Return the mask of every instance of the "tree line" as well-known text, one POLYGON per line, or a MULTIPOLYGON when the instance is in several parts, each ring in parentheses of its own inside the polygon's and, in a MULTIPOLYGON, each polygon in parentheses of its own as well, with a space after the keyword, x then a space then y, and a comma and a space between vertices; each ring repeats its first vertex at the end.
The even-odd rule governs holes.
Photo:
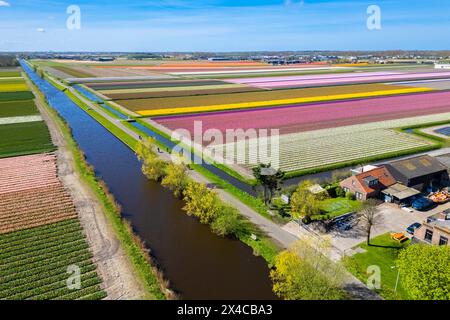
POLYGON ((19 63, 15 56, 9 55, 0 55, 0 67, 14 67, 19 66, 19 63))

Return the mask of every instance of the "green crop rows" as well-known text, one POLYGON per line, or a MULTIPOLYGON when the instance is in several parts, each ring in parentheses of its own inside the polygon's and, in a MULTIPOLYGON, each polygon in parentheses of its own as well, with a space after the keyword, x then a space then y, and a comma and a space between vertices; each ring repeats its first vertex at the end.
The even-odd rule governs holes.
POLYGON ((16 117, 21 116, 38 115, 39 113, 33 101, 31 100, 24 100, 22 101, 12 101, 0 102, 0 118, 5 117, 16 117))
POLYGON ((51 138, 45 122, 41 121, 37 122, 33 122, 12 124, 0 125, 0 158, 29 154, 32 154, 55 151, 55 148, 51 141, 51 138))
POLYGON ((21 91, 17 92, 4 92, 0 93, 0 102, 5 101, 10 101, 25 100, 29 100, 34 99, 34 96, 32 92, 28 91, 21 91))
POLYGON ((44 300, 55 299, 62 300, 85 299, 91 300, 96 299, 102 299, 107 296, 100 286, 101 282, 99 278, 80 225, 76 218, 61 222, 6 234, 0 236, 0 299, 23 300, 44 300), (70 275, 67 271, 69 266, 76 266, 80 269, 81 283, 81 289, 68 289, 67 280, 70 275))

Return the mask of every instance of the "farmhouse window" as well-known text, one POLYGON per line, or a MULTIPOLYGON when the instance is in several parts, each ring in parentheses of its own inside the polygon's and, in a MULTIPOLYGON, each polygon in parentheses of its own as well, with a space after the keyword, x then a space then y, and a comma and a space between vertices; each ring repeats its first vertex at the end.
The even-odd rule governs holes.
POLYGON ((441 236, 440 238, 439 245, 442 246, 446 246, 448 243, 448 238, 441 236))
POLYGON ((433 235, 433 231, 432 231, 428 229, 427 228, 425 235, 425 241, 430 242, 432 241, 433 235))

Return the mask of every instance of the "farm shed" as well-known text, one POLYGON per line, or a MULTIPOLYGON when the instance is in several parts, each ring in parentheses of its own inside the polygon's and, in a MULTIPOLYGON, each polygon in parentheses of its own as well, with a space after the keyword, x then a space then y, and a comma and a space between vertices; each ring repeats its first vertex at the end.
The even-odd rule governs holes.
POLYGON ((382 191, 384 195, 384 199, 386 202, 395 203, 402 203, 415 196, 419 195, 421 192, 415 189, 404 186, 403 184, 398 183, 393 185, 387 189, 382 191))
POLYGON ((396 180, 406 186, 411 187, 420 191, 426 191, 431 188, 438 189, 445 185, 448 180, 449 176, 447 169, 444 165, 435 158, 428 155, 425 155, 398 161, 392 162, 386 165, 386 167, 396 180))

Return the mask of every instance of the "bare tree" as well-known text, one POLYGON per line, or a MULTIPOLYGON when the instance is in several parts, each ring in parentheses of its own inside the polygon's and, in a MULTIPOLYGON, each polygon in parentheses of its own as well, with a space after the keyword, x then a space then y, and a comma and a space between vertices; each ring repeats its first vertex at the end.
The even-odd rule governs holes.
POLYGON ((358 214, 359 214, 359 222, 362 223, 367 237, 367 245, 370 245, 371 234, 373 227, 381 223, 382 221, 382 217, 380 212, 377 207, 378 203, 375 199, 370 199, 365 201, 361 209, 358 214))

